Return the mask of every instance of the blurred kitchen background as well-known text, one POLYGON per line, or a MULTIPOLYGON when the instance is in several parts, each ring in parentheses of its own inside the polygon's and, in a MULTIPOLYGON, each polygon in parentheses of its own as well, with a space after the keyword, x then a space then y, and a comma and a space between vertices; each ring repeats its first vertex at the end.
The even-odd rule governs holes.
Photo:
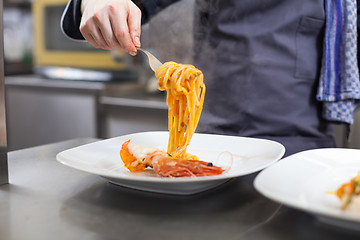
MULTIPOLYGON (((108 138, 141 131, 167 130, 167 107, 165 101, 165 94, 156 90, 156 81, 144 55, 140 53, 135 57, 125 54, 95 49, 84 42, 75 42, 66 38, 62 33, 60 27, 61 14, 68 0, 4 0, 4 42, 7 116, 8 150, 13 150, 76 138, 108 138)), ((163 62, 171 60, 183 63, 192 63, 193 49, 192 33, 194 0, 182 0, 163 11, 142 28, 142 46, 151 51, 163 62)), ((337 146, 342 147, 360 148, 360 110, 355 113, 356 120, 352 127, 350 135, 347 139, 344 125, 335 125, 337 146)))

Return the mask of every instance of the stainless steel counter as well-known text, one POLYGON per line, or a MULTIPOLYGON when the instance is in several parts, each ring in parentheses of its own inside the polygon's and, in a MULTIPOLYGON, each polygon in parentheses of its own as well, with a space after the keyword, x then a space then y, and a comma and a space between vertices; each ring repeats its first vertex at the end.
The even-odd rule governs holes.
POLYGON ((101 177, 72 169, 57 162, 55 156, 60 151, 90 142, 96 141, 96 139, 77 139, 15 151, 9 153, 9 164, 10 184, 0 186, 0 240, 81 239, 149 239, 174 239, 178 240, 187 239, 294 239, 360 239, 360 233, 351 232, 325 225, 319 222, 312 216, 302 212, 282 206, 267 199, 254 190, 252 182, 256 174, 235 179, 215 189, 192 196, 176 196, 156 194, 129 189, 111 184, 101 177))

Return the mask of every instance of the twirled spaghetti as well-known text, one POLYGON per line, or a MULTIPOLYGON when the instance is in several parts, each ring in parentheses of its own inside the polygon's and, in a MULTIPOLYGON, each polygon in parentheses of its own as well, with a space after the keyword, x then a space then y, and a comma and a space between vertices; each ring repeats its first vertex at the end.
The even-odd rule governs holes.
POLYGON ((158 88, 163 91, 167 90, 168 118, 168 127, 169 131, 168 152, 172 156, 178 158, 190 158, 190 156, 185 152, 195 131, 199 120, 203 105, 205 92, 205 86, 203 82, 203 73, 192 65, 179 64, 174 62, 166 62, 156 71, 155 75, 158 81, 158 88))

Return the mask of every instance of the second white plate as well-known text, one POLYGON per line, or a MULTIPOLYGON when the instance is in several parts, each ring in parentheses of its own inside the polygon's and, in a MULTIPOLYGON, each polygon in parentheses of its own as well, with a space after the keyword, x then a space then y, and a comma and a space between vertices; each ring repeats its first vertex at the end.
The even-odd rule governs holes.
POLYGON ((327 223, 341 227, 360 231, 360 212, 342 211, 339 199, 333 194, 329 194, 330 191, 335 191, 344 183, 355 177, 360 169, 360 150, 356 149, 352 149, 330 148, 331 149, 319 149, 306 151, 295 154, 284 159, 259 173, 255 179, 254 184, 255 188, 266 197, 278 202, 313 214, 320 220, 327 223))
POLYGON ((260 139, 208 134, 194 134, 187 151, 198 156, 201 160, 210 162, 227 170, 221 175, 201 177, 167 178, 157 176, 148 171, 132 173, 125 168, 119 154, 122 144, 129 139, 134 143, 142 147, 154 147, 166 150, 168 139, 168 132, 146 132, 126 135, 96 142, 63 151, 57 155, 57 160, 63 164, 76 169, 90 173, 102 176, 119 185, 147 191, 182 195, 195 193, 215 187, 227 181, 232 178, 256 172, 270 165, 278 160, 283 156, 285 149, 281 144, 273 141, 260 139))

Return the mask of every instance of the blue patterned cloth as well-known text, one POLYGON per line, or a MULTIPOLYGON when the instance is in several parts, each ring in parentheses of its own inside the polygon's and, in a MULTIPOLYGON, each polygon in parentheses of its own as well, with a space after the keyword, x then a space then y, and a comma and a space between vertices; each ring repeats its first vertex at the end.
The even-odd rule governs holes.
POLYGON ((359 72, 357 54, 357 5, 356 0, 325 0, 326 21, 324 41, 324 47, 322 67, 317 96, 317 100, 323 102, 323 117, 329 121, 340 122, 351 124, 353 123, 353 113, 360 98, 360 89, 359 72))

